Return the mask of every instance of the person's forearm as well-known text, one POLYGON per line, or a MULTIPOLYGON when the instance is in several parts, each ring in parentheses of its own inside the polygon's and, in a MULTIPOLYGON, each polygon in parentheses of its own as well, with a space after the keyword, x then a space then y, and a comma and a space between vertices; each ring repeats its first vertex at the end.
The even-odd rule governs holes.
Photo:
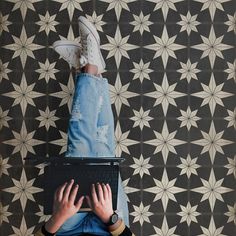
POLYGON ((54 216, 50 216, 52 217, 46 222, 45 227, 46 231, 48 231, 50 233, 56 233, 61 226, 63 225, 64 221, 61 217, 54 216))

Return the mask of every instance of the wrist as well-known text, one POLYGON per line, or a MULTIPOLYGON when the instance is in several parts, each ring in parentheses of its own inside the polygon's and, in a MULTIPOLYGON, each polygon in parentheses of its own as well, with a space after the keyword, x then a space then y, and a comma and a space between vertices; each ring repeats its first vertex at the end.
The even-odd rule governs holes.
POLYGON ((50 233, 54 233, 62 226, 65 221, 61 216, 56 215, 52 215, 48 221, 46 222, 44 228, 45 226, 46 231, 48 231, 50 233))
POLYGON ((114 212, 113 211, 103 216, 101 219, 103 222, 103 223, 107 224, 110 220, 110 219, 114 212))

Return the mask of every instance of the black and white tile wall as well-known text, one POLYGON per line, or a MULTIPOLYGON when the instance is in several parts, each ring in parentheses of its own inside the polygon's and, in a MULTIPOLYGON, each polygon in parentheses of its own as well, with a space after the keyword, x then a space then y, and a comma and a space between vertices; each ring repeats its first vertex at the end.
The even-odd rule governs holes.
POLYGON ((121 169, 124 186, 128 196, 131 228, 138 235, 181 235, 236 236, 236 150, 235 141, 236 117, 235 80, 236 62, 235 58, 236 32, 236 0, 103 0, 97 1, 85 0, 0 0, 0 31, 1 35, 0 64, 0 108, 1 198, 0 209, 1 235, 31 235, 49 217, 43 215, 41 180, 43 175, 43 165, 33 167, 26 164, 22 158, 30 156, 63 156, 66 149, 67 137, 66 133, 74 87, 74 71, 50 48, 53 42, 60 39, 80 40, 77 24, 78 15, 84 15, 94 22, 101 36, 102 52, 107 62, 107 72, 103 75, 109 79, 112 105, 116 126, 115 131, 117 143, 116 154, 127 158, 121 169))

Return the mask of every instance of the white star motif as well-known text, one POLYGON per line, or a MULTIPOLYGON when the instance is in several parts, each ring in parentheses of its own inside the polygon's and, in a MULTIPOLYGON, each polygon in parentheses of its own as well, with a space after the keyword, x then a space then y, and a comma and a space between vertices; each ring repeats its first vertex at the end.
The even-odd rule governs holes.
POLYGON ((209 37, 206 37, 202 35, 201 34, 201 38, 203 43, 197 45, 191 46, 192 48, 203 51, 201 58, 201 59, 206 57, 208 56, 212 68, 213 68, 215 61, 216 57, 221 57, 219 58, 224 59, 224 57, 221 51, 227 50, 233 47, 233 46, 222 43, 222 41, 224 37, 224 35, 221 35, 221 36, 217 38, 215 34, 213 26, 212 25, 209 35, 209 37))
POLYGON ((24 158, 26 157, 28 152, 35 154, 36 154, 33 148, 33 146, 36 146, 44 143, 46 142, 41 140, 35 139, 33 138, 35 134, 36 130, 33 131, 29 133, 26 128, 25 122, 23 121, 21 129, 22 130, 18 133, 13 130, 12 131, 14 138, 5 141, 2 143, 10 145, 14 147, 12 154, 14 154, 18 152, 20 152, 22 158, 24 158))
POLYGON ((161 199, 164 211, 165 213, 166 211, 169 200, 171 200, 175 202, 177 202, 177 201, 174 195, 178 193, 186 191, 186 189, 175 186, 175 181, 176 183, 177 178, 173 179, 170 181, 167 174, 166 170, 165 168, 162 176, 162 180, 160 181, 157 179, 153 178, 154 182, 155 182, 155 186, 144 189, 144 191, 149 192, 155 194, 155 197, 153 201, 154 202, 161 199))
POLYGON ((155 154, 159 152, 162 152, 163 159, 165 164, 166 164, 169 153, 170 152, 177 154, 176 149, 175 151, 175 146, 181 145, 187 142, 185 141, 179 140, 174 138, 177 132, 178 131, 175 131, 171 133, 169 133, 168 129, 167 124, 168 123, 164 122, 162 133, 158 133, 157 131, 153 130, 156 137, 156 139, 149 140, 144 142, 146 144, 152 145, 156 147, 156 148, 153 154, 155 154))
POLYGON ((232 141, 224 139, 222 139, 222 137, 224 133, 224 131, 217 133, 216 132, 213 120, 210 127, 210 128, 208 132, 201 131, 203 138, 195 141, 192 141, 192 143, 198 145, 203 146, 201 153, 202 154, 206 152, 209 152, 210 158, 212 163, 214 163, 216 152, 218 152, 222 154, 224 154, 224 152, 222 148, 224 146, 233 143, 232 141))
POLYGON ((40 217, 39 220, 38 224, 39 223, 44 222, 47 222, 51 216, 52 215, 45 215, 44 212, 44 207, 40 205, 39 206, 40 211, 36 213, 35 214, 40 217))
POLYGON ((30 228, 26 225, 25 217, 23 215, 21 223, 20 228, 18 228, 12 225, 12 228, 14 232, 15 233, 8 236, 32 236, 33 234, 34 228, 35 228, 34 226, 30 228))
POLYGON ((13 178, 12 179, 14 186, 12 187, 7 188, 3 189, 3 191, 8 192, 14 194, 12 201, 13 202, 19 199, 22 207, 23 212, 24 211, 26 206, 27 200, 31 200, 31 201, 35 202, 35 200, 33 196, 33 194, 44 191, 43 190, 43 189, 33 186, 35 179, 27 180, 26 174, 24 169, 23 167, 21 175, 20 180, 17 180, 13 178))
POLYGON ((116 156, 120 157, 123 151, 124 152, 130 154, 130 153, 127 147, 131 145, 133 145, 139 143, 139 142, 134 140, 128 139, 128 136, 130 132, 130 130, 123 133, 122 132, 120 125, 120 123, 118 120, 115 131, 116 146, 115 150, 116 156))
POLYGON ((156 233, 155 235, 149 235, 152 236, 179 236, 174 233, 176 228, 176 226, 175 226, 171 228, 169 228, 167 221, 166 216, 164 216, 162 226, 163 227, 159 228, 155 226, 153 226, 154 229, 156 233))
POLYGON ((22 77, 20 85, 13 83, 12 84, 15 90, 14 91, 2 94, 2 95, 8 97, 13 98, 15 99, 12 105, 13 106, 20 104, 18 105, 20 105, 23 116, 24 116, 27 108, 28 103, 29 104, 33 106, 35 106, 35 104, 33 100, 35 98, 43 96, 44 94, 37 92, 33 90, 36 83, 34 83, 30 85, 28 85, 26 79, 25 74, 23 74, 22 77))
POLYGON ((133 62, 134 68, 135 69, 131 69, 130 72, 134 73, 134 75, 133 80, 138 79, 139 79, 141 83, 142 83, 144 79, 146 79, 150 80, 149 72, 150 73, 154 71, 151 69, 149 69, 150 62, 148 62, 144 64, 142 59, 141 59, 139 64, 135 62, 133 62))
POLYGON ((12 213, 8 211, 9 205, 4 206, 3 207, 2 202, 0 202, 0 225, 2 225, 3 221, 9 223, 8 216, 11 216, 12 214, 12 213))
POLYGON ((153 165, 150 165, 149 162, 150 158, 145 158, 144 160, 142 153, 139 159, 133 157, 133 160, 135 164, 130 165, 130 167, 134 169, 133 175, 139 174, 141 178, 142 178, 144 174, 150 175, 149 169, 153 167, 153 165))
POLYGON ((0 156, 0 176, 1 178, 2 174, 9 175, 8 170, 11 166, 12 167, 9 163, 8 165, 9 158, 10 157, 6 158, 3 159, 1 155, 0 156))
POLYGON ((8 26, 12 24, 9 20, 8 22, 9 13, 8 15, 3 16, 1 12, 0 13, 0 35, 1 35, 3 31, 9 32, 8 26))
POLYGON ((134 97, 139 95, 140 94, 129 91, 128 90, 130 83, 128 83, 124 85, 122 85, 119 72, 117 75, 116 80, 114 86, 110 85, 109 84, 109 88, 110 94, 111 104, 114 104, 116 109, 117 115, 119 116, 121 109, 122 105, 130 106, 129 102, 128 101, 129 98, 134 97))
POLYGON ((14 51, 12 58, 13 59, 19 56, 20 56, 21 62, 23 67, 25 67, 26 61, 28 56, 34 59, 35 59, 35 57, 33 53, 34 50, 38 50, 44 48, 45 46, 40 45, 33 43, 34 39, 36 35, 34 35, 30 37, 27 36, 26 31, 24 26, 23 26, 20 37, 19 38, 13 35, 12 36, 14 40, 14 43, 3 46, 3 48, 5 48, 9 50, 14 51))
POLYGON ((8 66, 9 62, 7 62, 3 64, 1 58, 0 61, 0 83, 2 80, 3 79, 9 80, 8 73, 10 73, 12 70, 8 68, 8 66))
POLYGON ((233 63, 227 62, 228 68, 223 71, 226 72, 228 75, 227 80, 232 79, 230 78, 234 79, 235 83, 236 81, 236 61, 235 59, 233 63))
POLYGON ((175 98, 178 98, 186 95, 186 94, 179 92, 175 91, 175 86, 176 88, 177 83, 170 85, 169 86, 168 80, 166 74, 164 74, 164 77, 161 85, 159 85, 155 83, 154 84, 156 91, 150 92, 143 95, 147 96, 152 97, 156 99, 156 100, 153 106, 155 106, 161 104, 163 111, 165 117, 166 115, 168 110, 169 104, 174 105, 172 106, 177 106, 176 101, 175 103, 175 98))
POLYGON ((193 79, 198 80, 197 75, 196 77, 196 73, 200 72, 200 70, 196 68, 197 66, 197 62, 192 64, 191 63, 189 59, 188 60, 186 64, 181 62, 180 63, 182 68, 178 70, 177 71, 181 73, 181 75, 180 80, 185 79, 187 79, 188 83, 193 79))
POLYGON ((0 130, 1 130, 3 126, 8 127, 9 127, 8 122, 10 120, 12 120, 12 118, 8 116, 8 114, 9 110, 3 111, 0 105, 0 130))
POLYGON ((155 51, 154 59, 161 56, 163 61, 164 69, 166 68, 169 56, 174 58, 177 59, 177 58, 174 51, 185 48, 187 47, 183 45, 175 44, 174 42, 177 36, 178 35, 172 36, 174 37, 169 38, 166 27, 165 25, 162 33, 162 37, 160 38, 155 35, 153 35, 156 42, 156 43, 149 45, 143 47, 154 51, 155 51))
POLYGON ((224 202, 223 197, 222 199, 222 194, 232 191, 234 190, 226 187, 223 187, 222 184, 224 180, 224 178, 220 179, 221 180, 216 181, 215 176, 213 169, 212 168, 208 181, 204 179, 201 178, 201 179, 203 186, 191 189, 191 191, 199 193, 203 195, 201 199, 201 202, 208 200, 210 205, 211 211, 213 212, 215 204, 215 203, 217 199, 223 202, 224 202))
POLYGON ((82 11, 84 10, 81 7, 81 3, 89 1, 90 0, 78 0, 80 1, 76 0, 52 0, 60 3, 61 3, 61 7, 60 7, 59 11, 62 11, 66 9, 68 12, 70 21, 72 21, 72 20, 74 13, 75 9, 82 11))
POLYGON ((45 112, 41 110, 39 110, 40 116, 36 118, 36 119, 40 121, 39 128, 45 126, 46 130, 48 131, 50 126, 57 128, 56 127, 55 121, 59 119, 59 118, 55 116, 56 110, 50 111, 48 106, 47 108, 46 106, 46 108, 45 112))
POLYGON ((130 24, 135 26, 133 30, 133 32, 140 31, 141 36, 142 35, 144 31, 150 32, 149 25, 154 24, 150 21, 149 20, 150 14, 144 16, 142 11, 141 11, 139 16, 133 14, 133 16, 135 20, 135 21, 130 22, 130 24))
POLYGON ((202 5, 201 11, 208 9, 211 17, 212 22, 213 20, 215 15, 216 9, 218 9, 224 11, 224 9, 222 5, 222 3, 228 2, 232 0, 193 0, 197 2, 203 3, 203 7, 202 5))
POLYGON ((186 16, 185 16, 181 14, 180 13, 180 17, 183 20, 176 23, 182 26, 180 30, 180 32, 187 31, 187 34, 190 35, 191 31, 193 31, 197 32, 197 30, 196 26, 200 24, 200 22, 196 21, 197 17, 197 15, 191 16, 190 12, 188 11, 186 16))
POLYGON ((234 16, 228 15, 227 15, 229 20, 226 22, 224 23, 229 26, 227 32, 234 31, 235 35, 236 33, 236 13, 234 13, 234 16))
POLYGON ((203 100, 201 106, 201 107, 207 105, 209 106, 211 113, 212 117, 214 115, 215 107, 216 109, 216 104, 220 105, 224 107, 224 105, 222 101, 223 98, 226 98, 233 95, 232 93, 224 92, 223 89, 224 83, 217 85, 216 84, 213 72, 211 75, 211 77, 209 82, 209 86, 205 85, 206 84, 201 83, 203 89, 204 90, 199 92, 193 93, 190 95, 198 97, 203 98, 203 100))
POLYGON ((228 220, 227 223, 232 222, 233 221, 235 225, 236 223, 236 204, 235 202, 234 206, 231 206, 227 205, 229 211, 224 214, 227 216, 228 216, 228 220))
POLYGON ((128 11, 130 11, 129 6, 128 8, 128 4, 132 2, 136 1, 138 0, 100 0, 103 2, 109 3, 109 5, 106 10, 107 11, 108 11, 114 8, 117 19, 119 21, 121 15, 122 9, 124 9, 128 11))
POLYGON ((48 83, 50 79, 50 78, 56 80, 55 73, 59 72, 59 70, 55 69, 56 62, 50 64, 49 60, 47 58, 45 62, 45 63, 38 62, 40 67, 40 69, 37 69, 36 72, 40 73, 40 75, 38 79, 40 80, 41 79, 46 79, 44 80, 48 83))
POLYGON ((134 216, 134 218, 133 223, 138 222, 139 222, 141 226, 142 226, 144 222, 146 222, 150 223, 149 216, 153 215, 153 213, 149 212, 150 205, 144 206, 142 202, 141 202, 139 207, 134 205, 133 204, 134 212, 131 212, 130 215, 134 216))
POLYGON ((171 9, 175 11, 177 11, 177 10, 174 4, 178 2, 181 2, 185 0, 149 0, 147 1, 152 2, 156 4, 154 9, 152 10, 155 11, 159 9, 161 9, 163 14, 164 20, 165 22, 166 20, 168 15, 169 9, 171 9))
POLYGON ((200 167, 200 165, 196 164, 197 160, 197 158, 195 158, 191 159, 190 155, 188 153, 187 159, 181 158, 180 157, 182 164, 178 165, 177 167, 181 168, 181 172, 180 175, 186 174, 188 178, 190 178, 192 174, 198 175, 196 169, 200 167))
POLYGON ((44 31, 45 31, 46 35, 48 36, 50 31, 56 32, 55 26, 59 24, 59 22, 55 21, 56 16, 57 16, 56 14, 51 16, 50 15, 48 11, 47 11, 45 15, 45 16, 39 14, 40 21, 36 22, 40 27, 39 32, 44 31))
POLYGON ((33 4, 37 2, 43 1, 41 0, 7 0, 5 1, 14 3, 14 7, 13 7, 12 11, 14 11, 18 9, 20 9, 23 20, 25 20, 26 14, 28 9, 31 9, 32 11, 36 11, 33 4))
POLYGON ((233 111, 227 110, 229 116, 225 117, 224 119, 228 121, 228 123, 227 127, 235 126, 234 127, 236 130, 236 107, 233 111))
POLYGON ((149 121, 153 119, 153 118, 149 116, 149 114, 150 110, 145 111, 144 112, 142 107, 141 106, 140 111, 137 111, 133 110, 135 116, 131 117, 130 119, 134 121, 135 121, 133 127, 135 127, 139 126, 142 131, 144 126, 149 127, 150 127, 149 122, 149 121))
POLYGON ((216 228, 213 217, 212 215, 208 228, 206 228, 202 226, 201 227, 203 234, 198 235, 201 236, 228 236, 224 234, 222 234, 222 231, 224 227, 224 226, 219 227, 221 228, 216 228))
POLYGON ((126 198, 128 199, 126 199, 129 203, 130 201, 128 197, 128 194, 140 191, 140 189, 138 188, 130 187, 128 184, 130 180, 130 178, 127 179, 123 181, 122 180, 122 185, 126 194, 126 198))
MULTIPOLYGON (((74 33, 74 31, 71 24, 70 26, 69 24, 69 29, 66 37, 65 37, 61 35, 59 35, 61 41, 62 40, 66 40, 73 41, 79 44, 80 44, 81 38, 80 40, 80 36, 76 37, 74 33)), ((72 65, 67 64, 70 66, 72 65)))
POLYGON ((74 88, 75 88, 74 82, 72 74, 70 74, 67 85, 60 83, 61 91, 57 92, 51 94, 51 96, 56 97, 61 99, 61 101, 59 105, 60 107, 64 105, 67 105, 69 112, 71 112, 72 102, 74 92, 74 88))
POLYGON ((224 166, 228 169, 227 175, 233 174, 236 179, 236 154, 233 159, 229 158, 227 158, 228 160, 228 164, 224 166))
POLYGON ((196 218, 196 216, 202 215, 196 211, 196 210, 198 206, 198 205, 192 207, 190 203, 191 202, 188 202, 186 207, 181 205, 180 206, 182 211, 178 213, 176 213, 182 217, 180 223, 185 222, 190 226, 191 222, 199 223, 198 222, 196 218))
POLYGON ((190 107, 188 107, 186 111, 186 113, 184 110, 180 110, 180 111, 182 115, 183 116, 178 117, 177 119, 181 121, 182 121, 180 127, 182 127, 186 126, 189 131, 191 127, 191 126, 198 127, 196 121, 201 120, 199 119, 202 119, 197 116, 196 115, 198 110, 192 111, 191 112, 190 107))
POLYGON ((53 144, 58 146, 62 148, 61 149, 59 153, 60 154, 64 153, 65 151, 66 153, 67 147, 67 133, 64 132, 60 130, 61 139, 57 139, 57 140, 50 141, 50 144, 53 144))
POLYGON ((127 57, 125 58, 130 59, 129 55, 128 55, 127 51, 132 50, 138 48, 138 46, 127 43, 127 42, 129 39, 130 35, 128 35, 124 37, 121 36, 121 33, 119 27, 117 27, 116 32, 114 37, 107 35, 106 36, 109 42, 109 43, 101 45, 101 49, 107 50, 108 52, 106 59, 108 59, 114 56, 115 58, 117 68, 119 68, 122 57, 127 57))
POLYGON ((94 11, 92 15, 92 16, 86 14, 86 18, 95 25, 96 29, 99 31, 103 32, 102 26, 106 24, 103 20, 102 22, 103 15, 105 14, 102 14, 98 16, 95 11, 94 11))

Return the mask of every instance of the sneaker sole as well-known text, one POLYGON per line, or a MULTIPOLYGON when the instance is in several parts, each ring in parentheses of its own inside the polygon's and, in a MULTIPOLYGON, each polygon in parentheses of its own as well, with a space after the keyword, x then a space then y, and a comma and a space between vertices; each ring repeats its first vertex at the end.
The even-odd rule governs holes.
POLYGON ((64 40, 61 40, 54 42, 52 46, 55 51, 56 51, 56 48, 62 46, 75 46, 79 48, 80 49, 82 49, 81 45, 77 43, 73 42, 75 41, 64 40))
POLYGON ((61 47, 73 46, 77 47, 80 52, 82 49, 81 45, 77 43, 73 42, 75 41, 64 40, 60 40, 55 42, 54 42, 52 46, 55 51, 62 57, 70 64, 74 67, 76 67, 69 61, 67 60, 70 58, 67 58, 62 55, 61 54, 59 50, 57 49, 61 47))
MULTIPOLYGON (((89 30, 96 40, 99 47, 100 47, 100 38, 98 33, 96 29, 95 28, 95 27, 91 22, 86 19, 88 18, 86 18, 82 16, 83 17, 79 17, 78 20, 81 23, 89 30)), ((104 68, 105 68, 105 64, 106 65, 102 55, 101 56, 101 51, 100 53, 100 58, 102 62, 104 68)))

